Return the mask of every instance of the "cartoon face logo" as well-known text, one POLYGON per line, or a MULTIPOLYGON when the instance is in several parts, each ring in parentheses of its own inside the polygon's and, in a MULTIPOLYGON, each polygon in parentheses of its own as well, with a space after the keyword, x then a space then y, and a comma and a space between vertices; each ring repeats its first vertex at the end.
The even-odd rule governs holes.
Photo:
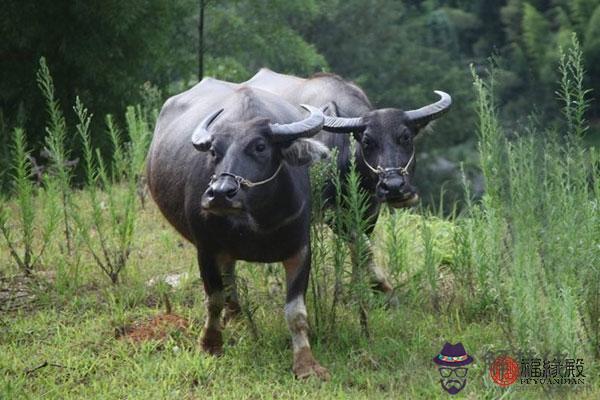
POLYGON ((443 389, 453 396, 458 393, 466 386, 468 370, 465 366, 473 362, 473 358, 467 354, 462 343, 451 344, 446 342, 441 351, 432 361, 437 364, 441 379, 440 383, 443 389))
POLYGON ((438 369, 441 376, 440 382, 443 389, 449 393, 453 395, 461 391, 466 385, 468 369, 463 367, 443 367, 439 366, 438 369))

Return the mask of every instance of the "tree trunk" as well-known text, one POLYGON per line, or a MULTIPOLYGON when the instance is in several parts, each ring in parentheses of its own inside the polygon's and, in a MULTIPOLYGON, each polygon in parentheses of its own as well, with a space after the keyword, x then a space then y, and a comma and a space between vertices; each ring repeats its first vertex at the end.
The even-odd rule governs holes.
POLYGON ((202 80, 204 76, 204 20, 204 16, 205 0, 200 0, 199 3, 200 10, 199 17, 198 31, 199 35, 198 60, 198 81, 202 80))

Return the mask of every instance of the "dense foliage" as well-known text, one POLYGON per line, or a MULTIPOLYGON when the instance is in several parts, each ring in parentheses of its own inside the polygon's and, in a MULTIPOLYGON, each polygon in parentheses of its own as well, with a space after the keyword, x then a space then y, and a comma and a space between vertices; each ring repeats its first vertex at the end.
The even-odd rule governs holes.
MULTIPOLYGON (((420 146, 421 166, 418 174, 432 184, 421 188, 426 201, 439 196, 440 185, 459 176, 458 161, 465 162, 468 175, 478 182, 474 168, 478 161, 472 156, 475 122, 469 65, 474 64, 479 75, 485 75, 493 56, 495 68, 495 89, 505 125, 518 127, 534 108, 538 119, 551 123, 558 120, 560 112, 556 105, 556 70, 560 47, 568 47, 572 32, 578 35, 588 70, 585 85, 600 94, 600 0, 502 0, 413 0, 409 1, 379 0, 368 2, 353 0, 290 0, 248 1, 184 0, 175 2, 162 0, 122 2, 79 2, 68 0, 44 4, 28 1, 6 1, 0 19, 0 31, 4 40, 0 44, 0 134, 5 136, 13 125, 24 125, 29 142, 39 150, 43 136, 43 100, 32 79, 40 57, 45 56, 56 80, 57 98, 64 104, 72 104, 76 95, 102 116, 107 113, 119 114, 125 106, 142 100, 150 84, 161 90, 163 98, 195 84, 198 78, 198 51, 201 47, 204 75, 242 82, 264 65, 278 71, 306 76, 327 69, 359 83, 378 107, 416 108, 435 99, 432 90, 441 89, 451 93, 455 101, 453 111, 436 125, 434 134, 425 135, 420 146), (200 8, 204 13, 203 44, 198 44, 200 8)), ((594 104, 588 113, 592 121, 592 132, 597 132, 594 122, 600 111, 594 104)), ((450 184, 449 203, 459 198, 458 189, 450 184)), ((109 153, 112 145, 106 141, 99 146, 109 153)), ((97 120, 91 126, 93 132, 103 128, 97 120)), ((588 141, 597 141, 596 134, 588 137, 588 141)), ((67 119, 75 120, 73 113, 67 113, 67 119)))
MULTIPOLYGON (((32 1, 5 1, 0 28, 4 39, 0 45, 1 97, 4 114, 14 118, 20 105, 28 118, 41 121, 41 117, 31 113, 41 102, 31 79, 41 56, 46 56, 54 72, 61 98, 72 101, 76 94, 104 111, 118 111, 138 97, 137 89, 146 80, 169 92, 182 86, 168 86, 179 81, 186 87, 196 80, 198 13, 202 2, 205 9, 205 74, 233 80, 244 80, 264 64, 280 71, 305 75, 324 69, 330 69, 362 84, 376 104, 408 107, 429 101, 432 87, 443 87, 462 101, 470 96, 468 63, 484 64, 489 56, 495 55, 499 66, 500 94, 509 111, 522 115, 524 105, 535 99, 540 108, 555 110, 553 97, 559 46, 568 46, 570 34, 576 32, 582 42, 586 63, 589 67, 589 87, 600 91, 600 34, 600 0, 508 1, 450 1, 446 0, 404 1, 379 0, 372 2, 331 0, 206 1, 80 2, 64 0, 41 5, 32 1)), ((450 144, 464 141, 469 134, 463 129, 455 129, 443 136, 450 144)), ((450 127, 471 111, 459 100, 450 127)))

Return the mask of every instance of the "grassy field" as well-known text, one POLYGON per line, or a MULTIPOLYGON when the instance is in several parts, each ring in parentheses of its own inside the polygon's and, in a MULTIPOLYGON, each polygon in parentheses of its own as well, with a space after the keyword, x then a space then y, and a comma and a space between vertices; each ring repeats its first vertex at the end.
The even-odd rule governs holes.
MULTIPOLYGON (((239 268, 240 275, 251 288, 243 302, 255 304, 252 320, 258 329, 258 338, 254 337, 247 320, 236 321, 226 327, 226 354, 219 359, 206 356, 196 349, 196 338, 200 332, 204 314, 202 289, 198 279, 193 248, 180 240, 152 205, 141 213, 136 249, 123 284, 116 287, 101 283, 106 280, 91 266, 81 271, 81 289, 61 294, 49 287, 34 293, 37 299, 31 306, 3 316, 0 362, 4 381, 2 388, 2 398, 203 398, 210 396, 229 398, 292 398, 305 395, 329 398, 346 396, 431 398, 443 397, 438 381, 438 374, 431 360, 445 341, 462 341, 476 359, 465 392, 469 398, 495 398, 503 392, 491 382, 483 365, 484 351, 491 348, 505 349, 507 343, 501 329, 493 320, 474 322, 461 321, 460 314, 425 312, 401 301, 399 309, 374 308, 370 317, 372 336, 368 341, 361 334, 355 313, 351 309, 342 313, 335 333, 321 337, 313 335, 315 354, 332 371, 332 382, 298 382, 292 376, 289 337, 282 314, 284 294, 282 290, 283 273, 278 266, 244 265, 239 268), (166 340, 135 343, 118 336, 125 327, 163 312, 161 288, 147 287, 146 281, 166 273, 190 273, 181 287, 168 292, 175 312, 191 322, 188 331, 171 331, 166 340), (30 373, 25 372, 45 362, 54 364, 30 373)), ((393 217, 417 227, 420 219, 408 212, 393 217)), ((418 263, 421 244, 410 248, 410 258, 418 263)))
MULTIPOLYGON (((81 141, 83 186, 75 190, 65 140, 67 131, 60 107, 54 99, 51 80, 43 62, 39 79, 50 111, 47 143, 52 157, 49 172, 35 184, 22 129, 12 131, 12 194, 0 199, 0 399, 107 399, 300 398, 446 398, 433 360, 445 342, 462 342, 474 361, 469 367, 467 386, 455 398, 481 399, 600 398, 600 153, 583 143, 588 127, 584 117, 587 102, 580 54, 576 41, 562 59, 559 96, 564 104, 564 124, 548 127, 535 120, 518 132, 505 132, 496 114, 491 86, 474 75, 479 117, 479 159, 487 191, 482 199, 472 199, 465 181, 466 201, 459 214, 448 218, 424 209, 383 211, 372 239, 377 263, 387 268, 399 301, 396 307, 386 307, 387 299, 368 290, 363 271, 352 266, 347 247, 321 222, 330 215, 315 212, 312 230, 313 264, 307 302, 314 354, 333 376, 329 382, 295 380, 291 371, 290 337, 283 318, 284 280, 281 266, 238 263, 238 278, 243 316, 226 325, 224 356, 214 359, 196 348, 205 313, 194 248, 175 233, 143 191, 142 171, 152 124, 152 111, 129 107, 123 132, 108 118, 106 127, 115 152, 109 160, 94 150, 89 129, 90 114, 78 100, 75 110, 79 123, 73 129, 81 141), (490 379, 489 358, 506 353, 518 359, 522 351, 542 360, 558 357, 584 360, 585 385, 550 385, 516 384, 502 389, 490 379), (165 283, 175 274, 181 277, 178 286, 165 283), (359 309, 367 311, 367 320, 359 318, 359 309)), ((351 211, 339 220, 359 228, 360 194, 351 175, 347 201, 351 211)), ((313 175, 316 190, 327 169, 316 168, 313 175)))
MULTIPOLYGON (((444 277, 444 267, 440 267, 440 285, 445 285, 441 311, 416 306, 414 294, 408 293, 406 276, 394 274, 399 290, 400 306, 391 310, 374 303, 370 313, 371 338, 362 336, 354 306, 341 306, 335 331, 312 336, 315 355, 333 373, 331 382, 297 381, 291 372, 291 347, 282 311, 284 306, 283 272, 279 265, 241 265, 238 270, 248 289, 242 296, 243 307, 252 309, 252 317, 234 321, 225 328, 225 354, 217 359, 198 351, 195 343, 204 321, 203 292, 198 277, 194 248, 181 240, 166 222, 151 202, 140 214, 135 250, 120 285, 114 287, 90 261, 82 263, 77 283, 58 282, 50 260, 61 257, 58 248, 48 250, 48 270, 37 272, 39 284, 29 293, 36 298, 11 305, 17 310, 1 314, 0 367, 2 379, 0 398, 12 399, 29 398, 129 398, 295 398, 303 396, 321 398, 447 398, 438 383, 439 375, 431 360, 446 341, 463 343, 476 360, 469 370, 468 384, 459 397, 472 399, 489 398, 541 398, 551 395, 574 398, 597 398, 600 393, 596 364, 586 360, 586 372, 591 384, 578 392, 568 389, 557 393, 532 390, 501 389, 491 381, 484 361, 487 351, 510 348, 510 342, 493 315, 483 315, 477 320, 464 320, 448 277, 444 277), (189 321, 188 329, 168 329, 164 339, 135 342, 122 333, 164 312, 164 293, 172 302, 173 312, 189 321), (150 279, 165 276, 170 273, 187 273, 180 286, 148 285, 150 279), (46 362, 48 366, 31 371, 46 362)), ((453 224, 433 217, 424 218, 410 211, 384 216, 374 242, 379 250, 383 247, 386 223, 392 218, 412 240, 407 248, 411 276, 419 272, 424 250, 418 227, 426 223, 433 231, 436 253, 451 253, 453 224)), ((8 266, 10 256, 4 251, 0 253, 4 269, 8 266)), ((3 287, 11 286, 9 277, 4 277, 3 287)), ((377 251, 380 261, 383 252, 377 251)))

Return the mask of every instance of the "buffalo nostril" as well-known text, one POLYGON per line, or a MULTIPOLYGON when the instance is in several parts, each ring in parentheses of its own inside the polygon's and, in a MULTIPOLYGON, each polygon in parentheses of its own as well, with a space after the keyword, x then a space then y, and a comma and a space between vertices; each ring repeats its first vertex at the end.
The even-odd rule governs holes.
POLYGON ((206 192, 206 197, 210 200, 218 200, 216 199, 225 200, 230 200, 234 198, 238 192, 239 188, 234 186, 228 185, 212 185, 206 192))
POLYGON ((389 192, 389 188, 387 184, 383 181, 379 183, 379 188, 381 192, 385 193, 389 192))
POLYGON ((226 193, 227 198, 231 199, 232 198, 237 194, 238 190, 239 189, 235 187, 227 190, 226 193))
POLYGON ((405 182, 406 183, 404 179, 395 179, 386 184, 386 189, 387 187, 388 192, 392 192, 396 193, 400 191, 402 191, 405 186, 405 182))

